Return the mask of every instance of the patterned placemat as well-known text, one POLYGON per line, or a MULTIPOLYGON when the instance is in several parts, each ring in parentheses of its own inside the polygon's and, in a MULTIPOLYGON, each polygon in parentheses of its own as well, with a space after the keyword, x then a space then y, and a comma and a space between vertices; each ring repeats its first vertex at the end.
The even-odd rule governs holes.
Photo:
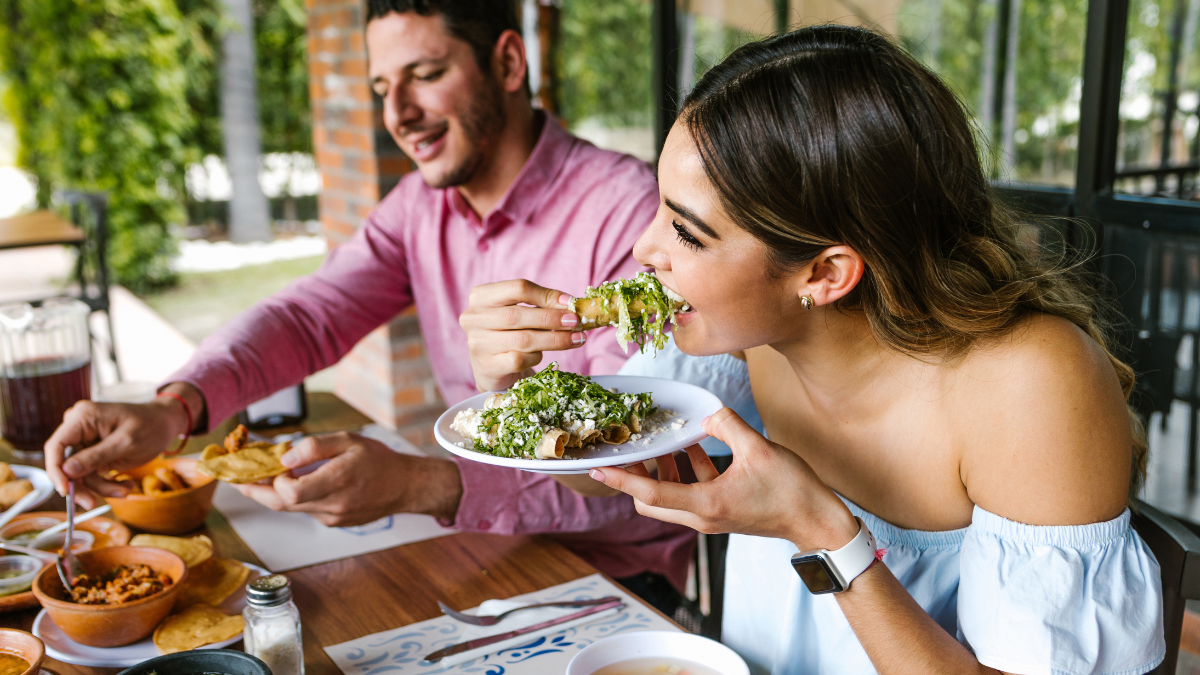
POLYGON ((570 659, 583 648, 601 639, 620 633, 645 630, 678 631, 677 627, 598 573, 536 592, 510 598, 533 603, 569 599, 596 598, 612 595, 625 599, 625 607, 615 615, 604 615, 593 622, 559 631, 536 636, 514 647, 464 663, 449 666, 422 662, 424 655, 463 641, 465 624, 443 616, 324 648, 344 675, 377 675, 385 672, 394 675, 457 673, 474 673, 482 675, 528 675, 564 672, 570 659))

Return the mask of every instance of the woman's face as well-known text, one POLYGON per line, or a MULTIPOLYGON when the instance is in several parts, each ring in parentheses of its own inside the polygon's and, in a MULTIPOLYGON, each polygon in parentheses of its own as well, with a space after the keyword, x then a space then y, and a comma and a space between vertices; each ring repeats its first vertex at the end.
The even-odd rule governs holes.
POLYGON ((720 206, 716 191, 705 174, 697 148, 683 124, 676 124, 671 131, 657 165, 661 202, 654 221, 633 248, 636 260, 655 269, 660 282, 685 298, 694 310, 677 315, 678 324, 674 329, 675 342, 685 354, 708 355, 731 352, 794 338, 797 327, 795 319, 802 310, 800 303, 801 274, 770 275, 767 247, 731 221, 720 206))

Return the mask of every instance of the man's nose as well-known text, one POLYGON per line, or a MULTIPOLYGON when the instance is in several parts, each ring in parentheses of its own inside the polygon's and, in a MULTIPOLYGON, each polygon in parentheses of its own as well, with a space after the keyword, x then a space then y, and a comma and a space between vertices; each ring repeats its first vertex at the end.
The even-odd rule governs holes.
POLYGON ((390 91, 384 102, 384 111, 385 123, 393 135, 400 136, 403 132, 403 128, 419 121, 422 115, 422 111, 405 89, 400 86, 390 91))

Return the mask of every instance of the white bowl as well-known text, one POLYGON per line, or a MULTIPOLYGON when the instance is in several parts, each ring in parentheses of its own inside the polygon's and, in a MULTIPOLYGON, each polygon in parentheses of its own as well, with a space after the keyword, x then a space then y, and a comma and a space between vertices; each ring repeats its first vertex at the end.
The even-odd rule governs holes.
POLYGON ((675 658, 705 666, 723 675, 750 675, 745 661, 732 650, 719 642, 688 633, 669 631, 640 631, 617 635, 595 642, 582 650, 572 658, 567 667, 566 675, 591 675, 601 668, 629 660, 654 657, 675 658))

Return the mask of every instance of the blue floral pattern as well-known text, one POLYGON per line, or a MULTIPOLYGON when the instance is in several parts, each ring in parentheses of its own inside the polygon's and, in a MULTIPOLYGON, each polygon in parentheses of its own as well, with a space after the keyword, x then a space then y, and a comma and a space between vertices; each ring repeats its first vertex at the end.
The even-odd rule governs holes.
POLYGON ((535 602, 549 602, 567 599, 586 599, 615 595, 625 598, 626 607, 615 615, 606 615, 593 622, 542 635, 532 635, 528 642, 460 664, 448 666, 422 661, 424 655, 462 641, 464 625, 444 616, 327 647, 326 651, 345 675, 377 675, 388 673, 395 675, 457 673, 469 673, 477 675, 521 675, 564 672, 569 661, 581 649, 601 639, 620 633, 642 630, 679 630, 676 626, 615 585, 598 574, 515 598, 535 602))

